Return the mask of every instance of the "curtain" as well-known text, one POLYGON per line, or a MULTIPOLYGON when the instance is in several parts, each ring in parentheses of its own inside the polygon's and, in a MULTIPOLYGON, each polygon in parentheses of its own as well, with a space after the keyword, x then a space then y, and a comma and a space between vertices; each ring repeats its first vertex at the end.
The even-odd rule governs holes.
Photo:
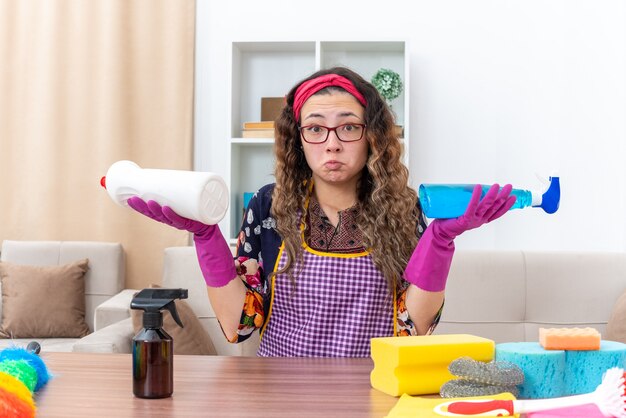
POLYGON ((112 163, 119 160, 131 160, 146 168, 192 169, 194 39, 195 3, 191 0, 0 0, 0 240, 76 240, 121 242, 127 256, 126 287, 141 288, 161 281, 164 247, 188 244, 188 234, 148 219, 127 208, 116 205, 100 185, 100 180, 112 163))

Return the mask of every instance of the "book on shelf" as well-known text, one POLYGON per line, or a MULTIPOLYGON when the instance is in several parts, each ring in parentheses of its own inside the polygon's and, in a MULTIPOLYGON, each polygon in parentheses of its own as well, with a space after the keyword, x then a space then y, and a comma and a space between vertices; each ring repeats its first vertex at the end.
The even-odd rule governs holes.
POLYGON ((249 129, 274 129, 274 121, 261 121, 257 122, 244 122, 243 124, 243 128, 244 130, 249 129))
POLYGON ((274 121, 255 121, 253 122, 243 122, 242 138, 274 138, 274 121))
POLYGON ((242 137, 245 138, 274 138, 274 129, 244 129, 242 132, 242 137))

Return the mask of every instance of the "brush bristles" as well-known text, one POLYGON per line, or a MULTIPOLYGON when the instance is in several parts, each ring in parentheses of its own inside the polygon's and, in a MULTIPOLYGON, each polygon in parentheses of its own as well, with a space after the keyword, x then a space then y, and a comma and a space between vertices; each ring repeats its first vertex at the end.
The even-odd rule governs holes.
POLYGON ((596 403, 602 413, 606 416, 612 416, 616 418, 626 418, 626 391, 625 386, 626 374, 623 369, 615 367, 607 370, 601 383, 594 393, 596 399, 596 403))

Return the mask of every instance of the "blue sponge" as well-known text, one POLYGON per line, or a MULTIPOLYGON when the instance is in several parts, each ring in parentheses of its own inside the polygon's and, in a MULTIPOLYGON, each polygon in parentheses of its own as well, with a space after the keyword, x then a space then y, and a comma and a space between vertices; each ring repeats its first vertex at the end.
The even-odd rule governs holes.
POLYGON ((565 385, 568 391, 565 395, 573 395, 593 392, 601 382, 602 376, 606 370, 612 367, 626 368, 626 344, 613 341, 606 341, 602 340, 599 351, 565 351, 566 364, 565 385))
POLYGON ((584 351, 546 350, 537 342, 521 342, 497 344, 495 358, 499 361, 508 361, 521 367, 526 379, 520 388, 520 398, 524 399, 549 398, 593 392, 601 382, 603 373, 611 367, 617 367, 626 368, 626 344, 610 341, 601 341, 600 350, 584 351))
POLYGON ((520 387, 519 398, 525 399, 548 398, 561 396, 565 391, 565 383, 564 379, 565 371, 565 352, 560 350, 554 350, 546 351, 539 343, 533 342, 516 342, 512 343, 504 343, 496 345, 496 352, 495 356, 497 361, 507 361, 517 365, 521 368, 524 374, 524 382, 520 387))

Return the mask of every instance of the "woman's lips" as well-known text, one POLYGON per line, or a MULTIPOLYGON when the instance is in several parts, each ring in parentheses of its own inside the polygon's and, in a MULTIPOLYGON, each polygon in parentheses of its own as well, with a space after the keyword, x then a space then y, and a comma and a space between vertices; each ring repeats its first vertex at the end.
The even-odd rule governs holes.
POLYGON ((324 167, 330 170, 335 170, 339 168, 342 164, 342 163, 332 160, 334 161, 329 161, 324 164, 324 167))

